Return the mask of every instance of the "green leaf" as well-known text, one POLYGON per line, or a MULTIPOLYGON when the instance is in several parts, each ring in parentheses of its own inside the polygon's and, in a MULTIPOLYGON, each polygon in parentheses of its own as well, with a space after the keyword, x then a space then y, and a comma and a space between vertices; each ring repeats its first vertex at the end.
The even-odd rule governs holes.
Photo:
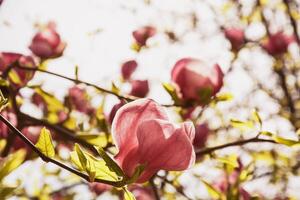
POLYGON ((169 83, 162 83, 162 84, 164 88, 168 93, 171 97, 173 101, 177 104, 180 103, 180 98, 179 98, 176 90, 174 86, 169 83))
POLYGON ((275 134, 274 133, 267 131, 261 131, 260 134, 265 135, 271 137, 275 134))
POLYGON ((55 156, 55 152, 54 147, 53 145, 50 131, 44 127, 45 128, 42 128, 39 138, 36 144, 35 145, 42 153, 48 157, 53 158, 55 156))
POLYGON ((107 144, 107 138, 105 134, 104 133, 102 134, 77 134, 78 138, 80 138, 86 141, 90 144, 102 147, 105 147, 107 144))
POLYGON ((120 93, 120 89, 112 82, 111 86, 112 84, 111 88, 112 92, 116 94, 119 94, 120 93))
POLYGON ((145 166, 144 165, 140 165, 136 167, 134 173, 131 177, 127 182, 127 184, 130 184, 136 182, 136 181, 140 176, 144 170, 145 166))
POLYGON ((16 84, 18 85, 22 83, 22 81, 21 81, 19 76, 15 70, 10 70, 9 75, 8 75, 11 81, 16 84))
POLYGON ((0 111, 2 111, 2 109, 6 107, 8 102, 8 99, 4 97, 4 96, 1 90, 0 91, 0 111))
POLYGON ((103 149, 104 148, 99 147, 95 147, 95 148, 98 152, 100 156, 106 163, 108 167, 118 175, 118 176, 125 177, 125 174, 124 173, 117 163, 111 158, 110 157, 103 149))
POLYGON ((87 172, 91 178, 95 179, 94 178, 106 180, 111 181, 117 181, 115 182, 122 180, 122 177, 119 176, 107 166, 106 162, 103 160, 98 159, 86 152, 82 150, 78 144, 75 144, 75 151, 71 152, 71 160, 74 165, 81 171, 87 172))
POLYGON ((280 144, 283 144, 289 146, 293 146, 300 143, 299 142, 299 141, 292 140, 283 138, 279 136, 273 136, 274 141, 280 144))
POLYGON ((75 79, 78 80, 79 80, 78 75, 78 73, 79 69, 77 64, 75 67, 75 79))
POLYGON ((232 126, 243 130, 247 129, 251 129, 254 128, 254 125, 252 121, 242 121, 235 119, 231 119, 230 121, 232 126))
POLYGON ((51 112, 56 112, 64 110, 64 106, 62 102, 58 100, 55 96, 51 94, 46 92, 39 87, 36 87, 35 90, 37 94, 41 95, 44 101, 46 102, 48 111, 51 112))
POLYGON ((221 199, 222 194, 218 191, 210 184, 207 182, 203 180, 201 180, 204 184, 209 194, 212 199, 221 199))
POLYGON ((260 116, 256 109, 255 109, 253 113, 252 112, 252 117, 254 121, 255 122, 259 123, 261 129, 262 125, 262 121, 260 116))
POLYGON ((136 200, 136 199, 132 193, 125 187, 123 187, 124 195, 124 199, 127 200, 136 200))
POLYGON ((26 155, 26 151, 23 149, 16 151, 15 153, 11 154, 0 163, 0 181, 6 176, 9 174, 23 163, 24 160, 26 155))
POLYGON ((230 93, 220 93, 222 94, 217 94, 215 98, 215 101, 219 102, 220 101, 229 101, 233 99, 233 95, 230 93))

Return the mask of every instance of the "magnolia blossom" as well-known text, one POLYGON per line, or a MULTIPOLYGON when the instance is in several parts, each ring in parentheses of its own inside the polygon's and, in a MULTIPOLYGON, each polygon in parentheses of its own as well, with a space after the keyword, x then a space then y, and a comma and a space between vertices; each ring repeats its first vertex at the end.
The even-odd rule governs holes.
POLYGON ((271 34, 267 40, 262 44, 262 46, 269 54, 273 56, 277 56, 286 52, 287 52, 288 47, 293 41, 294 43, 294 36, 288 36, 286 35, 281 31, 274 34, 271 34))
POLYGON ((130 60, 122 64, 121 71, 121 72, 123 79, 127 80, 130 79, 130 78, 132 74, 136 69, 138 64, 137 63, 135 60, 130 60))
POLYGON ((195 147, 199 148, 203 148, 204 147, 208 137, 209 133, 209 129, 207 125, 208 124, 200 124, 195 126, 195 138, 193 143, 195 147))
POLYGON ((66 45, 66 43, 61 41, 60 35, 56 32, 56 28, 54 23, 50 22, 45 29, 42 30, 36 34, 33 38, 30 46, 29 47, 32 52, 37 56, 43 59, 54 58, 59 57, 62 55, 66 45))
POLYGON ((233 50, 236 51, 238 51, 243 45, 245 41, 245 37, 244 32, 242 29, 236 28, 228 28, 224 30, 225 36, 230 42, 233 50))
MULTIPOLYGON (((23 135, 33 143, 35 144, 38 140, 42 127, 38 126, 31 126, 23 128, 21 132, 23 133, 23 135)), ((30 146, 29 148, 19 137, 17 137, 14 142, 14 149, 26 148, 26 149, 30 150, 30 146)))
POLYGON ((223 78, 224 74, 218 64, 211 66, 208 65, 204 62, 200 60, 192 58, 183 58, 176 63, 172 70, 171 76, 173 82, 177 84, 182 95, 182 98, 186 100, 195 100, 204 103, 209 98, 217 93, 221 88, 223 84, 223 78))
POLYGON ((125 103, 122 99, 121 101, 113 106, 109 114, 108 119, 110 124, 112 123, 117 111, 124 105, 125 105, 125 103))
POLYGON ((132 34, 136 42, 139 46, 145 46, 148 39, 156 34, 156 29, 153 27, 149 26, 145 26, 140 28, 139 29, 134 31, 132 34))
POLYGON ((190 122, 186 122, 178 126, 171 123, 162 107, 152 100, 148 99, 139 99, 125 105, 118 110, 112 124, 112 133, 113 139, 119 151, 115 158, 127 176, 131 177, 138 166, 143 165, 145 169, 136 182, 145 182, 150 178, 158 171, 162 169, 175 171, 188 169, 187 168, 194 164, 195 158, 195 152, 192 144, 195 132, 193 124, 190 122))
POLYGON ((4 52, 0 52, 0 69, 1 73, 2 73, 10 67, 16 67, 12 68, 10 72, 9 79, 13 86, 17 88, 22 87, 26 85, 28 81, 32 79, 34 74, 34 71, 24 70, 25 69, 15 68, 18 66, 25 67, 33 68, 37 66, 36 65, 32 57, 30 56, 25 56, 21 54, 16 53, 4 52), (17 66, 12 66, 10 66, 14 64, 17 66))
POLYGON ((78 86, 74 86, 69 89, 69 99, 72 106, 77 110, 83 113, 89 114, 94 112, 94 108, 91 105, 87 98, 87 95, 84 89, 78 87, 78 86))
POLYGON ((131 95, 142 98, 146 96, 148 94, 149 90, 149 85, 148 80, 135 80, 131 81, 131 84, 132 88, 130 94, 131 95))
MULTIPOLYGON (((1 112, 1 115, 9 121, 15 126, 17 125, 17 118, 15 114, 15 113, 12 112, 8 110, 5 110, 1 112)), ((7 137, 9 133, 9 129, 6 124, 1 121, 0 124, 0 139, 2 139, 7 138, 7 137)))
POLYGON ((97 195, 99 195, 107 191, 112 189, 112 186, 111 185, 100 183, 94 182, 89 184, 90 190, 94 192, 97 195))

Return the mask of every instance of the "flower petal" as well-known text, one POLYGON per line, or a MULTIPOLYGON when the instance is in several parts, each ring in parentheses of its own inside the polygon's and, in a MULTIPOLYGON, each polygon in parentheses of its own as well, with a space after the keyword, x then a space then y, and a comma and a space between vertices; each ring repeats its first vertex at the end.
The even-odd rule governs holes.
POLYGON ((121 166, 124 158, 131 149, 136 147, 138 144, 136 132, 137 132, 137 128, 143 121, 151 119, 167 119, 167 116, 162 107, 160 107, 157 103, 152 100, 148 99, 140 99, 129 103, 120 108, 117 112, 112 124, 112 136, 115 143, 117 147, 120 150, 116 158, 121 166))

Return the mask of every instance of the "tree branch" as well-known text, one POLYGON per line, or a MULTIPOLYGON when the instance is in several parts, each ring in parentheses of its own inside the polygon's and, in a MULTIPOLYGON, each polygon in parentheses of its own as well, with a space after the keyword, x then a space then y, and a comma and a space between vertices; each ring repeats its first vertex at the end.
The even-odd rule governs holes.
MULTIPOLYGON (((76 175, 80 177, 89 182, 91 182, 90 178, 88 175, 81 172, 68 166, 63 163, 60 162, 45 155, 37 148, 35 146, 32 142, 23 135, 21 131, 20 131, 16 128, 5 118, 0 114, 0 119, 15 135, 21 138, 23 142, 31 148, 34 152, 38 154, 38 155, 43 161, 52 163, 76 175)), ((117 187, 121 187, 123 184, 123 182, 121 181, 115 181, 117 182, 105 180, 96 178, 95 181, 96 182, 107 184, 117 187)))

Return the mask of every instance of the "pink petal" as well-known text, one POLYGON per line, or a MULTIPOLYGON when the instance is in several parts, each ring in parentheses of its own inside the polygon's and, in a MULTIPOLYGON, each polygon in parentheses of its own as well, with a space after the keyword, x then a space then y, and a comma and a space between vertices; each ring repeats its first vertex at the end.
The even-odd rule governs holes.
POLYGON ((194 136, 194 126, 190 123, 184 124, 179 128, 177 128, 172 124, 164 120, 155 119, 146 121, 141 124, 138 129, 138 139, 139 145, 137 150, 140 157, 140 163, 146 165, 145 171, 139 179, 138 181, 141 182, 148 180, 152 176, 160 169, 169 170, 184 170, 194 164, 195 160, 195 153, 192 144, 192 140, 194 136))
POLYGON ((122 165, 123 160, 129 151, 134 148, 138 145, 137 136, 137 127, 144 121, 148 119, 167 119, 167 116, 162 107, 160 107, 157 103, 152 100, 148 99, 140 99, 129 103, 120 108, 117 112, 112 124, 112 136, 114 141, 116 145, 119 150, 117 157, 118 163, 122 165))

